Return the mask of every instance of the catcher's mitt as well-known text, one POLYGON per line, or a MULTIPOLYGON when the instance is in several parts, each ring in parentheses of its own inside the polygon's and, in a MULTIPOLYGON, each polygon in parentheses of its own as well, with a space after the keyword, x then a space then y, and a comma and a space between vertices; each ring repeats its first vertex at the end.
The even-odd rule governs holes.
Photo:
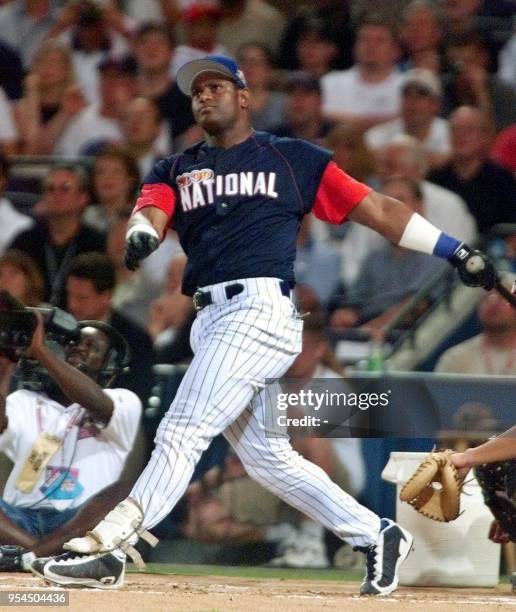
POLYGON ((400 499, 412 505, 420 514, 437 521, 448 522, 457 518, 460 512, 460 495, 462 488, 462 482, 455 467, 450 460, 451 451, 432 452, 421 464, 416 471, 403 487, 400 493, 400 499), (438 486, 434 487, 435 482, 438 486))

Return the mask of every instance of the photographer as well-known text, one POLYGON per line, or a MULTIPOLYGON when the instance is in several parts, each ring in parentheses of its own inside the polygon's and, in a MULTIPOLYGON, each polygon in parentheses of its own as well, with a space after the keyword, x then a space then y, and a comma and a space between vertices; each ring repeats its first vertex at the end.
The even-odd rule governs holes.
POLYGON ((22 389, 8 395, 14 365, 4 357, 0 357, 0 449, 15 463, 0 503, 0 571, 17 571, 26 569, 34 557, 60 552, 63 542, 94 526, 116 499, 124 499, 130 483, 117 482, 134 443, 141 413, 141 403, 133 393, 125 389, 106 389, 126 363, 127 347, 122 337, 108 325, 93 321, 79 323, 79 340, 65 343, 63 359, 51 348, 38 312, 37 325, 29 347, 22 356, 20 365, 22 389))

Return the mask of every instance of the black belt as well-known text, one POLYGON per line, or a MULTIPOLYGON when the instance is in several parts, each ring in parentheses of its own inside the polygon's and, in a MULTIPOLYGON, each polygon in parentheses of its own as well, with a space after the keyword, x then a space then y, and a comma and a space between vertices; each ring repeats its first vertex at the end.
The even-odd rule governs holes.
MULTIPOLYGON (((192 299, 195 310, 199 311, 213 303, 212 295, 210 291, 203 291, 199 289, 194 294, 192 299)), ((245 288, 243 284, 236 282, 225 287, 225 294, 228 301, 233 297, 243 292, 245 288)), ((280 289, 283 296, 290 297, 291 286, 289 282, 283 280, 279 282, 280 289)))

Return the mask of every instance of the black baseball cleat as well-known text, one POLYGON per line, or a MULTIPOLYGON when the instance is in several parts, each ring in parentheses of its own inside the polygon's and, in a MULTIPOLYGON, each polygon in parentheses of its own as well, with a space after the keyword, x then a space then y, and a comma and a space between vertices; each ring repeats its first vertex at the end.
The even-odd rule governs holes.
POLYGON ((31 568, 34 574, 55 585, 67 587, 110 589, 116 589, 123 585, 126 557, 124 552, 118 549, 113 551, 88 555, 74 552, 68 552, 58 556, 47 558, 37 559, 32 563, 31 568))
POLYGON ((0 572, 24 572, 29 571, 28 562, 34 558, 34 554, 29 552, 27 549, 16 545, 0 545, 0 572))
POLYGON ((376 543, 368 547, 354 547, 366 555, 366 575, 360 587, 360 595, 388 595, 397 588, 399 580, 399 568, 410 552, 413 540, 412 535, 392 520, 383 518, 381 522, 381 529, 376 543))

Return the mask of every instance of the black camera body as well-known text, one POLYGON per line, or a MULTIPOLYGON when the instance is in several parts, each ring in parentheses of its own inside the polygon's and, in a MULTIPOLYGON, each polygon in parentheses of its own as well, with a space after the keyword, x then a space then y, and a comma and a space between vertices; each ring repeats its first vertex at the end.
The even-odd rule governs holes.
POLYGON ((0 293, 0 353, 15 361, 19 353, 29 348, 37 325, 37 319, 35 311, 39 311, 43 317, 45 329, 46 343, 64 346, 71 341, 77 341, 80 337, 80 329, 77 320, 71 315, 56 307, 42 308, 30 308, 25 306, 3 289, 0 293))

